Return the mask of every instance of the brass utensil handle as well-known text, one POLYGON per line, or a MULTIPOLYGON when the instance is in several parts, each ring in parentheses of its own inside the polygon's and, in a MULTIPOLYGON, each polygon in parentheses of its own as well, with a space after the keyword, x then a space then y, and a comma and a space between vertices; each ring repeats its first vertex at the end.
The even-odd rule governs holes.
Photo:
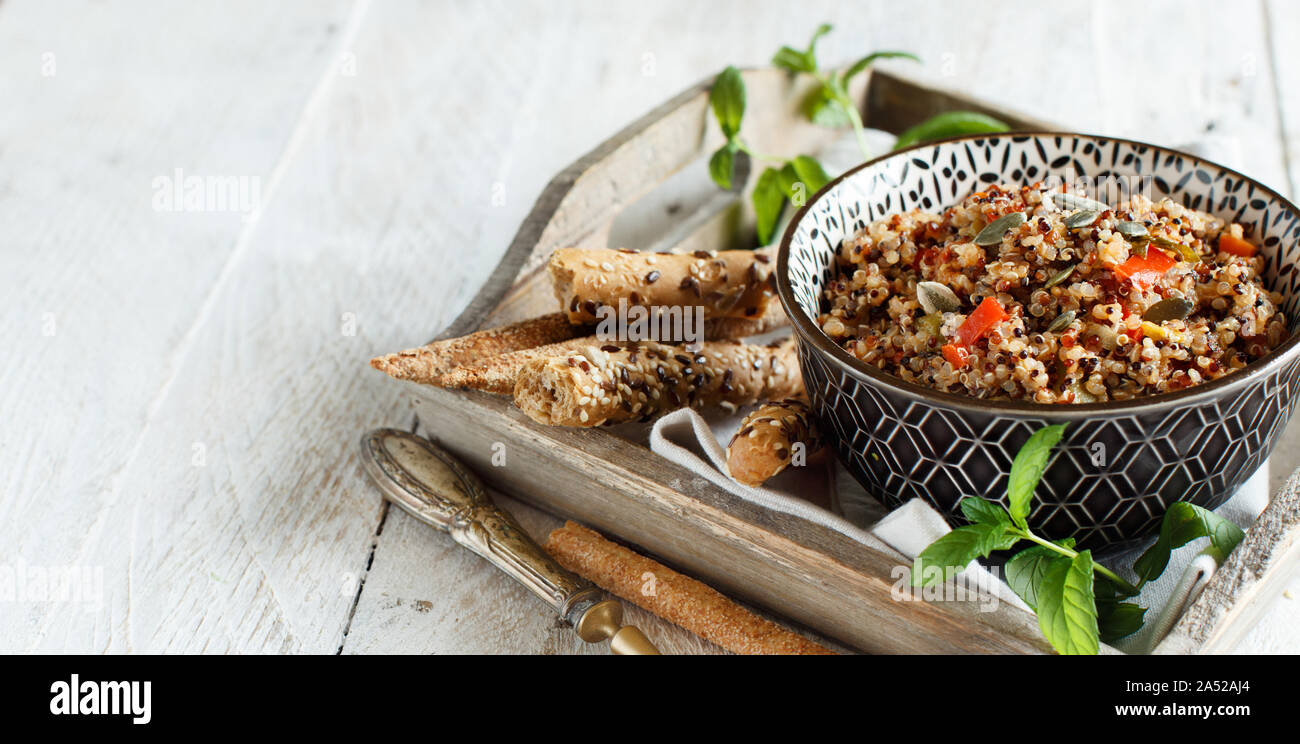
POLYGON ((510 515, 495 505, 485 491, 479 478, 443 449, 423 438, 396 429, 380 429, 367 433, 362 440, 365 465, 390 500, 420 520, 450 534, 458 542, 515 578, 577 627, 587 609, 600 602, 601 594, 594 586, 562 568, 531 539, 510 515))

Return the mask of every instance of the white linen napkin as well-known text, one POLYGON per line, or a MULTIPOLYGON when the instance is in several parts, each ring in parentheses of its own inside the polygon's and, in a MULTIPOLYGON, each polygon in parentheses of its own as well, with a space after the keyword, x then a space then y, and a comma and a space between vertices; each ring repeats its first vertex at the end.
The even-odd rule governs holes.
MULTIPOLYGON (((804 468, 791 468, 758 489, 733 481, 726 472, 726 452, 721 442, 730 440, 744 414, 711 414, 707 420, 693 409, 680 409, 657 420, 649 436, 651 450, 703 477, 732 494, 776 512, 796 516, 831 529, 878 550, 895 553, 901 565, 908 565, 924 548, 951 529, 938 511, 916 498, 887 513, 837 462, 811 458, 804 468)), ((1148 610, 1143 630, 1112 645, 1128 653, 1149 653, 1195 599, 1218 567, 1212 557, 1199 553, 1203 539, 1175 551, 1163 576, 1145 587, 1136 601, 1148 610)), ((1218 513, 1244 527, 1252 523, 1268 502, 1268 469, 1266 463, 1218 513)), ((1007 585, 988 570, 974 562, 953 580, 970 590, 994 594, 998 599, 1028 611, 1028 607, 1007 585)), ((1107 560, 1107 565, 1128 567, 1146 545, 1107 560)))

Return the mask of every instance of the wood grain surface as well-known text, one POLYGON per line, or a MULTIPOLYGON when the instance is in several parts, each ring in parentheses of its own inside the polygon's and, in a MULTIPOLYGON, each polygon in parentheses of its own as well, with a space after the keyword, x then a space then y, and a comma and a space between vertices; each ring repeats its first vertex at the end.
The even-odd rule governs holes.
MULTIPOLYGON (((10 307, 0 318, 8 352, 0 369, 0 546, 3 566, 86 570, 102 590, 75 602, 28 597, 0 604, 0 650, 232 652, 586 652, 503 576, 382 503, 356 462, 356 439, 367 427, 409 425, 413 416, 400 390, 364 364, 368 356, 428 341, 470 302, 550 178, 604 138, 725 64, 762 66, 781 43, 800 45, 822 19, 838 27, 819 47, 822 60, 843 62, 871 49, 913 49, 926 61, 881 64, 1082 130, 1177 145, 1211 136, 1224 143, 1227 163, 1293 196, 1300 173, 1300 10, 1284 0, 1245 3, 1228 12, 1214 2, 1094 3, 1063 13, 1043 4, 768 2, 360 2, 171 4, 14 0, 0 4, 0 100, 14 102, 0 119, 0 221, 5 238, 0 288, 10 307), (154 210, 155 180, 179 169, 197 176, 258 178, 260 207, 250 213, 154 210), (1134 54, 1130 28, 1157 28, 1134 54)), ((1246 651, 1300 651, 1300 583, 1292 583, 1233 648, 1246 651)), ((685 653, 710 650, 685 632, 639 616, 637 621, 660 646, 685 653)), ((1300 424, 1293 424, 1274 459, 1274 488, 1299 463, 1300 424)), ((543 529, 554 518, 519 510, 527 526, 543 529)), ((678 211, 669 203, 657 220, 667 225, 678 211)))

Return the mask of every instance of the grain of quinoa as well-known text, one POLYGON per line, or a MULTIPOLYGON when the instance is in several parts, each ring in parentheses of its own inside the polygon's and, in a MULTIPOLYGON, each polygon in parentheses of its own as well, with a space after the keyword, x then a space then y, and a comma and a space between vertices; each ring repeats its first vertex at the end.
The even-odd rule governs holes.
POLYGON ((838 274, 828 283, 818 324, 829 337, 859 359, 910 382, 980 398, 1024 399, 1046 404, 1120 400, 1181 389, 1227 375, 1265 355, 1287 337, 1286 320, 1278 307, 1282 297, 1262 285, 1263 258, 1249 254, 1240 226, 1167 200, 1154 202, 1139 196, 1101 212, 1096 219, 1072 230, 1065 223, 1076 211, 1053 204, 1039 183, 1022 187, 990 186, 938 215, 916 210, 879 220, 843 242, 837 260, 838 274), (927 314, 916 298, 920 281, 936 281, 952 289, 962 304, 958 311, 927 314), (1143 314, 1155 303, 1174 296, 1194 303, 1186 318, 1143 323, 1143 314), (1027 218, 992 245, 976 246, 974 237, 989 223, 1015 211, 1027 218), (986 298, 994 298, 1007 317, 996 322, 963 324, 986 298), (1117 228, 1123 221, 1139 222, 1157 242, 1130 242, 1117 228), (968 344, 974 326, 981 330, 968 344), (1147 260, 1138 258, 1145 243, 1147 260))

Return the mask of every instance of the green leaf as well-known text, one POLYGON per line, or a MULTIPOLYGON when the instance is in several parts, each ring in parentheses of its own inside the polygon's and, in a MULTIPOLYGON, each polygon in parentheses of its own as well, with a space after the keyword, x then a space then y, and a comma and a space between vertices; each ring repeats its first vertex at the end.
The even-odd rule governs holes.
POLYGON ((913 567, 912 582, 914 586, 928 585, 940 579, 946 580, 962 570, 975 558, 986 557, 994 551, 1010 548, 1018 540, 1017 536, 1007 534, 1005 524, 977 524, 957 528, 932 543, 918 555, 913 567))
POLYGON ((1111 579, 1103 575, 1098 575, 1094 587, 1094 594, 1099 605, 1103 603, 1116 603, 1124 599, 1136 596, 1137 592, 1132 591, 1118 585, 1111 579))
POLYGON ((960 502, 959 506, 964 516, 973 523, 1011 525, 1011 520, 1006 511, 1000 504, 977 497, 967 497, 960 502))
POLYGON ((846 87, 848 82, 855 76, 865 70, 876 61, 881 59, 896 58, 905 58, 910 59, 919 63, 921 59, 912 53, 900 51, 880 51, 871 53, 854 63, 843 75, 843 82, 846 87))
POLYGON ((1133 603, 1100 603, 1098 607, 1098 626, 1100 639, 1109 643, 1132 634, 1142 627, 1147 609, 1133 603))
POLYGON ((714 153, 711 157, 709 163, 709 173, 715 183, 724 190, 731 190, 734 171, 736 148, 733 143, 728 143, 714 153))
POLYGON ((716 78, 710 93, 710 103, 723 133, 730 140, 738 134, 746 107, 746 88, 740 72, 733 66, 729 66, 716 78))
POLYGON ((1059 424, 1045 427, 1034 433, 1022 447, 1014 458, 1009 478, 1008 489, 1009 514, 1014 523, 1022 529, 1026 528, 1026 519, 1031 510, 1030 506, 1034 492, 1044 472, 1053 448, 1062 438, 1066 424, 1059 424))
POLYGON ((806 96, 801 105, 802 111, 809 120, 818 125, 828 128, 839 128, 852 126, 852 119, 844 109, 842 103, 837 100, 829 89, 825 85, 817 87, 806 96))
POLYGON ((800 179, 805 184, 808 196, 814 194, 830 182, 831 178, 819 161, 809 155, 799 155, 790 162, 800 179))
POLYGON ((828 24, 821 24, 814 33, 806 51, 800 51, 788 46, 782 46, 772 59, 772 65, 796 73, 815 73, 818 69, 815 51, 817 41, 832 30, 832 26, 828 24))
POLYGON ((1037 611, 1040 627, 1049 642, 1060 654, 1096 654, 1099 648, 1099 632, 1093 590, 1093 563, 1090 551, 1084 550, 1073 559, 1051 562, 1038 586, 1037 611))
POLYGON ((1163 519, 1160 535, 1155 544, 1141 555, 1134 563, 1134 570, 1143 582, 1149 582, 1159 577, 1167 567, 1171 552, 1193 540, 1203 537, 1209 537, 1213 548, 1225 556, 1231 552, 1245 535, 1239 526, 1203 508, 1186 502, 1176 502, 1169 507, 1163 519))
POLYGON ((1070 562, 1070 558, 1043 546, 1034 546, 1018 553, 1006 562, 1003 568, 1005 579, 1011 589, 1036 611, 1038 607, 1038 596, 1041 584, 1050 566, 1057 561, 1070 562))
POLYGON ((807 54, 787 46, 782 46, 771 60, 773 66, 796 73, 811 73, 816 69, 814 60, 809 58, 807 54))
POLYGON ((1008 125, 994 118, 980 113, 965 111, 955 111, 940 114, 905 131, 900 135, 894 146, 895 151, 922 142, 969 134, 990 133, 1008 131, 1008 125))
POLYGON ((760 245, 768 245, 772 238, 786 200, 780 172, 773 168, 768 168, 763 171, 754 188, 752 199, 757 219, 757 230, 760 245))

